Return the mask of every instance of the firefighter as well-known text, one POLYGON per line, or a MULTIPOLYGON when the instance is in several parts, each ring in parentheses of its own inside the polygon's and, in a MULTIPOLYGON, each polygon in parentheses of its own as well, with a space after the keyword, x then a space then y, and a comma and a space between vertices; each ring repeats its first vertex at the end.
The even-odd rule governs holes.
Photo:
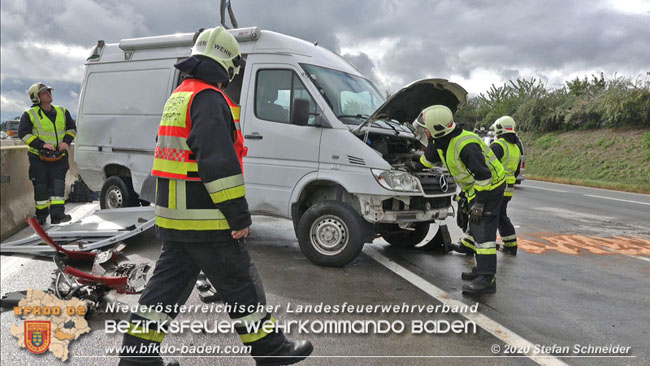
POLYGON ((475 243, 471 249, 476 252, 476 265, 471 272, 464 272, 461 277, 472 282, 462 288, 463 292, 476 294, 496 292, 496 237, 498 216, 505 187, 505 170, 489 148, 477 134, 464 130, 454 122, 452 112, 448 107, 441 105, 434 105, 423 110, 416 120, 416 125, 424 128, 429 141, 428 146, 420 160, 421 164, 428 168, 432 167, 437 162, 443 162, 460 187, 468 205, 469 234, 475 243))
POLYGON ((520 172, 521 160, 523 149, 521 141, 518 137, 515 130, 516 125, 514 119, 509 116, 503 116, 495 121, 491 128, 495 132, 496 140, 489 146, 494 154, 504 167, 506 174, 506 187, 499 216, 498 225, 498 231, 503 241, 503 252, 507 254, 517 255, 517 238, 514 226, 507 214, 507 206, 513 196, 515 187, 516 179, 520 172))
POLYGON ((22 114, 17 135, 28 145, 29 177, 33 184, 37 219, 40 225, 44 225, 48 216, 51 216, 51 223, 56 224, 71 221, 71 216, 66 214, 64 205, 65 177, 69 168, 68 155, 68 149, 76 134, 76 128, 75 123, 67 109, 59 106, 52 105, 52 88, 41 82, 33 84, 27 91, 33 105, 22 114))
POLYGON ((130 314, 131 328, 124 336, 123 345, 147 350, 147 352, 122 353, 120 365, 163 365, 158 348, 165 335, 166 321, 172 321, 178 314, 174 306, 184 304, 189 296, 200 272, 204 272, 223 300, 234 327, 245 346, 251 346, 251 354, 258 365, 282 365, 296 363, 307 357, 314 349, 309 341, 288 341, 280 330, 273 326, 276 321, 272 314, 261 308, 266 306, 265 293, 260 276, 244 244, 252 222, 246 199, 240 156, 245 153, 237 141, 241 138, 233 117, 238 115, 238 106, 222 91, 238 72, 242 61, 239 44, 231 34, 220 26, 199 32, 191 52, 191 57, 174 66, 189 75, 172 94, 165 104, 159 129, 152 174, 157 177, 155 209, 156 233, 162 240, 162 249, 153 274, 138 302, 148 310, 130 314), (149 321, 153 324, 147 331, 137 324, 149 321))

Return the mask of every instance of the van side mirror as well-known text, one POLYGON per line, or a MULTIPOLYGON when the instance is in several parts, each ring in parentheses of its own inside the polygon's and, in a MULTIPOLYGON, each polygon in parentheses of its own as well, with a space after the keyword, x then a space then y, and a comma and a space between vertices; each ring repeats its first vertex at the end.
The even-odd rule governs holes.
POLYGON ((310 104, 308 99, 298 98, 293 101, 293 107, 291 117, 291 124, 303 126, 307 125, 309 118, 309 108, 310 104))

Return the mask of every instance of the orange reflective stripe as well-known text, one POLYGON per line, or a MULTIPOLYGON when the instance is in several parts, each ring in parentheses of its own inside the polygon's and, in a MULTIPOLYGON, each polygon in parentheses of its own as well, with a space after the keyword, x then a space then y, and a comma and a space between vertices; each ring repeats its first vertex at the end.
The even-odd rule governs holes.
POLYGON ((162 147, 158 146, 155 150, 154 158, 173 161, 188 162, 195 162, 195 160, 189 158, 193 152, 186 150, 179 150, 171 148, 162 147))
POLYGON ((189 137, 189 133, 190 131, 184 127, 170 126, 161 126, 160 125, 158 134, 160 135, 171 136, 189 137))
POLYGON ((153 169, 152 171, 152 175, 167 178, 186 180, 195 181, 201 181, 201 177, 189 177, 188 178, 186 174, 183 174, 171 173, 153 169))

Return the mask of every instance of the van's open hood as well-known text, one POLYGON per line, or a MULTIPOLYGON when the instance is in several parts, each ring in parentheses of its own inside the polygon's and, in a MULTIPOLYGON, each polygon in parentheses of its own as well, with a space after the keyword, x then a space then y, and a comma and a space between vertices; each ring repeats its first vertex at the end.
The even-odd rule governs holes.
POLYGON ((441 104, 445 105, 455 112, 460 104, 466 101, 467 92, 464 88, 457 84, 444 79, 425 79, 414 82, 402 88, 392 95, 363 123, 355 128, 353 132, 359 131, 365 126, 375 121, 384 119, 389 120, 396 120, 403 124, 409 124, 414 121, 422 110, 429 106, 436 104, 441 104))

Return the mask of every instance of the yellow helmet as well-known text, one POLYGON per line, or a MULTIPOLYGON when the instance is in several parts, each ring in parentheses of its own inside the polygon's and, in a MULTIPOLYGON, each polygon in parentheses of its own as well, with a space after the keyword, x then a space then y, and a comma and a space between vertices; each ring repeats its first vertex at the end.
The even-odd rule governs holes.
POLYGON ((515 128, 516 124, 513 118, 509 116, 502 116, 495 121, 491 127, 495 131, 495 135, 499 136, 500 135, 510 133, 516 133, 515 128))
POLYGON ((453 113, 449 108, 443 105, 434 105, 424 109, 416 119, 416 123, 420 126, 428 129, 434 139, 436 138, 440 138, 452 132, 455 128, 455 124, 453 120, 453 113))
POLYGON ((204 30, 198 36, 192 48, 191 55, 202 55, 210 58, 214 60, 224 67, 229 76, 229 81, 232 81, 235 76, 239 71, 242 61, 240 49, 238 42, 229 32, 222 27, 217 27, 204 30))
POLYGON ((39 94, 44 91, 48 90, 52 90, 53 88, 41 82, 36 82, 38 83, 34 83, 28 90, 27 93, 31 100, 33 104, 40 104, 40 101, 39 94))

